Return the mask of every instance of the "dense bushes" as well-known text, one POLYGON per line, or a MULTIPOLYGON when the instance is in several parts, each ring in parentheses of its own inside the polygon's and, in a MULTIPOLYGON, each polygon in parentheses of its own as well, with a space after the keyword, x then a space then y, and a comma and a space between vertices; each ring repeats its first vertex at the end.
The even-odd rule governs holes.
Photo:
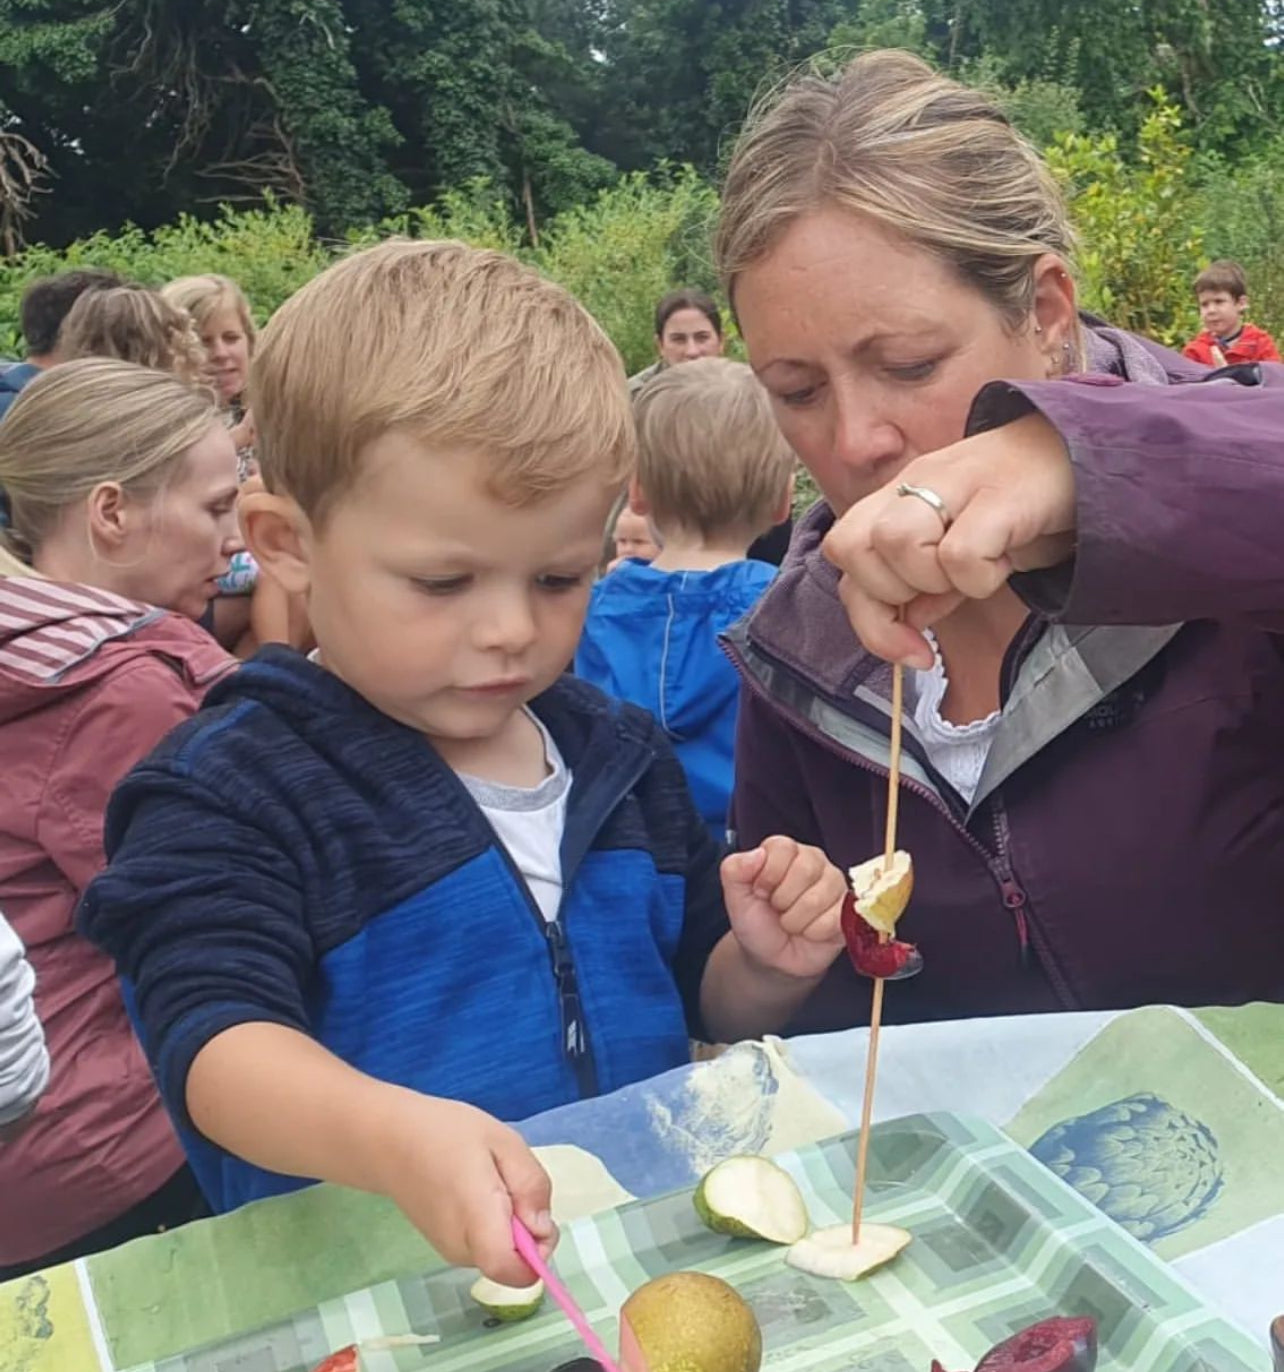
MULTIPOLYGON (((103 265, 150 284, 193 271, 223 271, 243 283, 261 320, 338 251, 394 233, 428 237, 454 237, 516 253, 571 289, 599 319, 633 371, 653 357, 651 307, 671 284, 714 285, 707 231, 717 203, 713 189, 690 169, 662 167, 649 176, 636 173, 546 222, 535 247, 512 214, 508 197, 482 180, 471 183, 428 208, 413 209, 335 243, 319 241, 304 210, 270 203, 258 210, 225 210, 212 222, 186 217, 149 235, 132 228, 112 237, 99 233, 58 253, 39 246, 0 266, 0 355, 20 352, 16 312, 21 289, 32 278, 72 265, 103 265)), ((1234 166, 1193 153, 1176 108, 1156 95, 1132 153, 1123 150, 1114 134, 1059 133, 1047 149, 1049 160, 1067 188, 1081 240, 1079 276, 1084 303, 1119 324, 1178 345, 1199 327, 1190 283, 1209 257, 1236 257, 1249 271, 1255 320, 1284 334, 1284 142, 1234 166)))
POLYGON ((10 262, 0 261, 0 355, 19 355, 18 302, 27 281, 63 268, 91 265, 113 268, 132 279, 155 285, 184 273, 218 271, 234 277, 245 287, 260 322, 339 251, 395 233, 419 237, 451 237, 516 253, 571 289, 592 311, 616 343, 631 371, 653 359, 651 315, 656 298, 675 282, 713 285, 707 250, 708 224, 716 203, 713 191, 690 170, 661 169, 654 176, 629 175, 591 201, 551 220, 536 249, 525 242, 503 196, 484 182, 475 182, 431 207, 411 210, 349 237, 345 244, 319 242, 307 214, 295 206, 272 206, 250 211, 225 210, 211 223, 186 218, 149 236, 132 227, 114 238, 100 233, 58 252, 36 246, 10 262))

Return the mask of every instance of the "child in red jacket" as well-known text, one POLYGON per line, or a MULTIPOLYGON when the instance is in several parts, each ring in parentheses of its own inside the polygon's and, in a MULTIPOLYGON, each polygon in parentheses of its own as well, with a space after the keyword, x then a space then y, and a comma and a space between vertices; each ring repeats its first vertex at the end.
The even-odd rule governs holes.
POLYGON ((1186 357, 1209 366, 1220 367, 1240 363, 1282 360, 1273 339, 1265 330, 1243 320, 1248 307, 1246 278, 1241 266, 1233 261, 1221 260, 1212 263, 1197 277, 1194 287, 1204 328, 1183 350, 1186 357))

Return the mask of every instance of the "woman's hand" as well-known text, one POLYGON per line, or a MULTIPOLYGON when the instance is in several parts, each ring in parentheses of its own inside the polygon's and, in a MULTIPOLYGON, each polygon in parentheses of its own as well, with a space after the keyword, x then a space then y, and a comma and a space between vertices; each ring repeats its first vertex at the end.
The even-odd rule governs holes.
POLYGON ((838 520, 822 545, 825 556, 841 570, 840 594, 857 635, 868 650, 885 659, 929 669, 934 658, 921 630, 944 618, 966 599, 986 600, 1004 585, 1012 572, 1056 566, 1074 551, 1075 491, 1072 464, 1059 434, 1041 414, 1033 414, 913 460, 887 485, 852 507, 838 520), (896 494, 902 482, 927 488, 938 495, 953 519, 949 527, 926 500, 896 494))

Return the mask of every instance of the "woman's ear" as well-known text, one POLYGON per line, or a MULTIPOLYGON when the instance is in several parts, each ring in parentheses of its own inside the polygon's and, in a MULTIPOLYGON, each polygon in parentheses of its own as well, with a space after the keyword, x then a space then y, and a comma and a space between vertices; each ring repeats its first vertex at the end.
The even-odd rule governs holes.
POLYGON ((246 545, 261 568, 288 593, 306 596, 311 582, 310 553, 313 532, 310 520, 292 497, 267 492, 260 477, 253 477, 242 486, 238 502, 238 517, 246 545))
POLYGON ((115 482, 103 482, 91 491, 86 502, 86 517, 91 546, 97 554, 100 550, 108 562, 126 546, 132 534, 136 532, 144 518, 144 506, 138 501, 131 498, 121 485, 115 482))
POLYGON ((628 508, 635 514, 645 517, 650 515, 650 505, 642 489, 638 477, 634 476, 630 478, 628 489, 628 508))
POLYGON ((1034 287, 1032 311, 1035 332, 1041 349, 1048 361, 1050 375, 1058 375, 1070 370, 1076 370, 1080 362, 1077 302, 1075 284, 1062 259, 1055 254, 1047 253, 1036 260, 1033 270, 1034 287))

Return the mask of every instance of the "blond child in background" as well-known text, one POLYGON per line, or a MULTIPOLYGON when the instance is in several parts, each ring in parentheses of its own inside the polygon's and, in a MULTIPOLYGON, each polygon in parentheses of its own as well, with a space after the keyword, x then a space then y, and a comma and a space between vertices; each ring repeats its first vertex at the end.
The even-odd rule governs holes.
POLYGON ((648 709, 660 722, 685 769, 697 807, 716 837, 723 836, 733 776, 733 752, 739 682, 718 644, 718 635, 750 609, 774 577, 775 567, 747 558, 749 544, 788 515, 792 490, 793 456, 779 433, 765 392, 747 366, 721 358, 706 358, 661 371, 634 400, 639 440, 638 470, 630 490, 633 513, 657 529, 662 546, 650 564, 626 562, 595 586, 575 662, 576 673, 613 695, 648 709))
POLYGON ((514 1213, 551 1248, 550 1182, 509 1121, 650 1076, 688 1060, 688 1035, 727 1041, 783 1027, 838 954, 843 876, 818 852, 777 836, 723 861, 692 803, 677 761, 651 718, 562 673, 579 636, 610 503, 634 464, 633 422, 622 365, 604 333, 565 292, 504 255, 449 243, 392 241, 340 261, 306 286, 271 320, 253 363, 263 490, 243 495, 242 522, 263 574, 306 600, 319 647, 314 659, 270 647, 244 666, 116 792, 106 833, 112 864, 86 897, 81 923, 134 987, 144 1043, 213 1206, 221 1210, 319 1178, 388 1194, 446 1257, 514 1285, 532 1279, 510 1241, 514 1213))

